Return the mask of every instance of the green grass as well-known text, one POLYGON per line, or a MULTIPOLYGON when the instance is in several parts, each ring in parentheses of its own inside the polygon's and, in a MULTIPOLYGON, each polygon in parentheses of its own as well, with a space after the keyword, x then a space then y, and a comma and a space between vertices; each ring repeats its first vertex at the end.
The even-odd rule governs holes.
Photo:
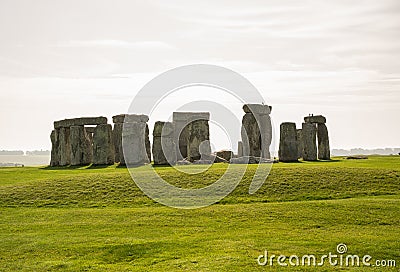
MULTIPOLYGON (((142 193, 131 179, 127 169, 113 166, 102 168, 0 168, 0 271, 224 271, 273 271, 289 270, 309 271, 309 267, 265 267, 257 266, 256 258, 266 250, 272 254, 296 255, 313 254, 318 256, 336 252, 337 243, 346 243, 350 254, 371 255, 374 259, 393 259, 397 261, 397 268, 360 267, 341 269, 363 271, 397 271, 400 264, 400 156, 384 157, 373 156, 366 160, 347 160, 339 157, 330 162, 279 163, 274 165, 264 185, 253 196, 247 193, 256 166, 249 166, 243 179, 233 193, 216 204, 202 209, 182 210, 165 207, 151 200, 142 193)), ((211 183, 223 174, 226 168, 226 164, 215 164, 204 174, 188 175, 167 167, 157 167, 157 172, 171 183, 184 188, 197 188, 211 183)), ((141 167, 133 170, 145 175, 150 167, 141 167)), ((338 270, 326 263, 324 271, 338 270)), ((237 165, 235 169, 239 170, 244 165, 237 165)))

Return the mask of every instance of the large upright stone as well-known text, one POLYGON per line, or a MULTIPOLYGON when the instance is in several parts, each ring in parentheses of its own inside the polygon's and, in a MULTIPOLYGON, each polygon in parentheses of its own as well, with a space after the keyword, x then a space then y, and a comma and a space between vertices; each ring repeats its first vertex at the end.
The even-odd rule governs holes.
POLYGON ((123 128, 122 137, 122 142, 124 153, 124 161, 120 162, 129 166, 133 166, 142 165, 150 162, 148 155, 146 144, 146 130, 147 124, 143 122, 133 122, 131 123, 125 123, 123 128))
POLYGON ((70 134, 70 128, 68 127, 62 127, 58 129, 59 133, 58 137, 59 143, 59 150, 58 148, 59 156, 59 165, 61 166, 65 166, 70 164, 71 162, 71 155, 70 134))
POLYGON ((115 123, 113 129, 113 139, 115 155, 115 162, 118 163, 123 162, 124 160, 123 150, 122 145, 122 139, 123 123, 115 123))
POLYGON ((304 146, 303 140, 303 136, 302 129, 297 129, 297 136, 298 152, 298 159, 303 158, 304 146))
POLYGON ((268 159, 270 158, 270 153, 269 149, 272 139, 272 126, 270 117, 271 107, 267 105, 255 104, 246 104, 242 107, 245 113, 242 120, 242 127, 241 132, 243 147, 243 156, 249 156, 260 157, 268 159))
MULTIPOLYGON (((138 137, 143 138, 145 145, 146 153, 149 161, 151 161, 151 148, 149 138, 149 132, 148 127, 146 122, 150 119, 147 115, 133 114, 121 114, 119 115, 113 116, 114 127, 113 132, 113 138, 115 153, 115 162, 120 162, 121 166, 122 165, 126 164, 124 155, 123 144, 123 133, 124 129, 130 130, 132 126, 126 124, 133 124, 140 123, 145 124, 145 129, 142 135, 137 134, 138 137), (123 127, 126 126, 126 128, 123 127)), ((130 134, 131 132, 127 133, 130 134)))
POLYGON ((91 140, 85 130, 84 126, 71 126, 70 129, 71 156, 71 165, 89 165, 92 161, 93 155, 92 151, 91 140))
POLYGON ((93 135, 93 165, 110 165, 114 164, 114 147, 112 137, 112 129, 111 125, 107 124, 96 125, 95 131, 93 135))
POLYGON ((59 150, 59 133, 57 129, 53 130, 52 131, 50 137, 52 145, 51 153, 51 157, 50 166, 58 166, 60 165, 59 150))
MULTIPOLYGON (((189 156, 188 150, 189 150, 188 146, 189 136, 189 125, 192 121, 199 120, 204 120, 208 122, 210 118, 210 113, 206 112, 173 112, 174 136, 174 140, 176 144, 176 148, 177 160, 181 160, 189 156)), ((193 144, 192 147, 193 149, 193 144)))
POLYGON ((169 122, 163 122, 159 121, 155 123, 153 133, 153 144, 152 149, 153 159, 154 165, 175 165, 177 160, 176 153, 176 146, 174 140, 174 132, 173 123, 169 122))
POLYGON ((243 145, 242 141, 238 141, 238 157, 242 157, 243 155, 243 145))
POLYGON ((316 134, 316 125, 312 123, 303 123, 302 126, 303 146, 304 144, 303 160, 308 161, 316 161, 317 159, 317 155, 316 134))
POLYGON ((280 133, 279 156, 279 161, 286 162, 290 162, 297 161, 298 157, 298 151, 297 136, 296 127, 295 123, 285 122, 280 125, 280 133))
POLYGON ((149 128, 147 123, 146 122, 145 133, 145 145, 147 156, 150 163, 152 161, 151 150, 151 144, 149 138, 149 128))
POLYGON ((200 160, 203 155, 208 156, 211 154, 211 150, 209 134, 209 127, 208 120, 196 120, 189 123, 188 127, 188 131, 187 154, 188 160, 192 162, 196 160, 200 160))
POLYGON ((330 148, 329 141, 328 130, 325 124, 319 123, 317 125, 318 151, 318 159, 325 160, 330 160, 330 148))

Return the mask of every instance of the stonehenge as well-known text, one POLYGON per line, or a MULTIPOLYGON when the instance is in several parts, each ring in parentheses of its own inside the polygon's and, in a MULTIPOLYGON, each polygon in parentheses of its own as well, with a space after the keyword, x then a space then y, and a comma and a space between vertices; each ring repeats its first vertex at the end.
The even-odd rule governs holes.
POLYGON ((130 164, 142 164, 150 162, 151 155, 148 126, 147 125, 148 117, 144 115, 122 115, 113 116, 114 128, 107 121, 107 117, 88 117, 67 119, 54 122, 54 128, 50 136, 52 144, 51 157, 50 166, 65 166, 70 165, 74 166, 91 164, 96 165, 111 165, 117 162, 123 165, 126 164, 123 152, 123 142, 126 141, 129 146, 127 150, 131 159, 130 164))
POLYGON ((297 157, 296 160, 302 158, 305 161, 330 160, 330 149, 328 131, 326 124, 326 118, 321 115, 310 115, 305 117, 304 118, 304 123, 302 123, 302 128, 296 130, 295 123, 282 123, 281 126, 279 154, 279 160, 284 162, 291 161, 296 161, 292 158, 297 157), (295 141, 295 144, 292 142, 295 141))
MULTIPOLYGON (((113 125, 107 123, 107 117, 85 117, 60 120, 54 122, 54 128, 49 136, 52 144, 50 166, 111 165, 118 162, 120 165, 135 166, 147 164, 151 162, 155 165, 209 164, 215 162, 244 163, 271 163, 270 147, 272 139, 271 107, 263 104, 245 104, 243 108, 244 114, 240 130, 242 139, 238 143, 238 152, 236 156, 230 149, 212 153, 210 143, 209 112, 173 112, 172 122, 160 121, 155 122, 152 135, 153 142, 151 147, 149 136, 148 116, 141 114, 120 114, 112 117, 113 125)), ((305 161, 330 160, 330 150, 328 130, 325 117, 321 115, 310 115, 305 117, 301 129, 296 129, 296 124, 291 122, 285 122, 280 125, 279 160, 283 162, 294 162, 301 158, 305 161)))

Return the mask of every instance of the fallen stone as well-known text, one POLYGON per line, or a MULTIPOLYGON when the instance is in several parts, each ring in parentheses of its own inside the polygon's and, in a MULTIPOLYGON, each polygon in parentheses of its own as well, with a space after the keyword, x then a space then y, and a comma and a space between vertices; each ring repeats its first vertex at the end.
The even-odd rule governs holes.
POLYGON ((224 159, 224 160, 229 161, 232 157, 233 159, 233 152, 229 150, 222 150, 217 152, 216 151, 216 156, 217 156, 224 159))

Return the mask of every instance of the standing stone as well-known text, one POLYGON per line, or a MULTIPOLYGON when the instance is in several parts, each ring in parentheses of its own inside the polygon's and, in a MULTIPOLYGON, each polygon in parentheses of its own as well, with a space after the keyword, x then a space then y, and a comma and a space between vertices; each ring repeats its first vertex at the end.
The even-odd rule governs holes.
MULTIPOLYGON (((188 158, 189 154, 188 152, 189 148, 188 147, 188 143, 190 135, 189 129, 189 125, 192 121, 199 120, 205 120, 208 127, 208 122, 210 118, 210 114, 207 112, 173 112, 174 136, 174 140, 176 144, 176 148, 177 160, 181 160, 185 158, 188 158)), ((193 144, 192 147, 193 149, 193 144)))
POLYGON ((245 156, 249 156, 260 157, 261 155, 261 136, 259 128, 256 119, 253 114, 249 113, 247 113, 243 116, 242 121, 242 128, 241 133, 243 145, 243 155, 245 156))
POLYGON ((245 113, 242 120, 242 127, 241 131, 243 146, 243 156, 249 156, 260 157, 268 159, 270 158, 270 153, 269 148, 271 144, 272 140, 272 126, 270 117, 271 107, 267 105, 253 104, 246 104, 242 107, 245 113))
POLYGON ((122 135, 122 144, 124 148, 124 160, 120 162, 129 166, 133 166, 142 165, 150 162, 149 159, 146 146, 146 128, 147 124, 143 122, 134 122, 130 123, 124 123, 122 135))
POLYGON ((59 151, 58 149, 60 162, 59 165, 61 166, 65 166, 70 164, 71 162, 71 154, 70 135, 70 128, 68 127, 62 127, 58 129, 59 131, 59 138, 58 136, 59 142, 59 151))
POLYGON ((298 159, 303 158, 304 146, 302 133, 302 129, 297 129, 297 136, 298 152, 298 159))
POLYGON ((192 162, 196 160, 201 160, 202 155, 209 156, 211 153, 211 148, 209 139, 209 127, 208 120, 196 120, 189 123, 188 128, 188 134, 187 150, 188 160, 192 162))
POLYGON ((242 141, 238 141, 238 157, 242 157, 243 155, 243 145, 242 141))
POLYGON ((52 145, 51 153, 51 157, 50 166, 59 166, 60 162, 59 155, 59 141, 58 136, 59 138, 59 133, 57 129, 56 129, 52 131, 50 137, 52 145))
POLYGON ((112 137, 112 129, 111 125, 107 124, 101 124, 96 126, 95 131, 93 137, 93 165, 110 165, 114 164, 114 147, 112 137))
POLYGON ((159 121, 155 123, 153 133, 153 144, 152 149, 154 165, 175 165, 177 160, 176 153, 176 146, 174 140, 174 130, 173 123, 169 122, 161 122, 159 121))
POLYGON ((91 163, 93 158, 92 153, 91 139, 86 132, 84 126, 71 126, 70 129, 71 156, 71 165, 87 165, 91 163))
POLYGON ((298 155, 297 132, 295 123, 285 122, 280 125, 280 133, 279 156, 279 161, 286 162, 290 162, 297 161, 298 155))
POLYGON ((316 125, 312 123, 303 123, 302 125, 302 129, 303 143, 304 147, 303 160, 308 161, 316 161, 317 159, 317 155, 316 134, 316 125))
POLYGON ((151 162, 152 157, 151 154, 151 144, 149 138, 149 128, 147 124, 146 123, 145 134, 145 143, 146 151, 149 162, 151 162))
POLYGON ((115 162, 118 163, 122 162, 124 161, 123 156, 122 139, 123 123, 116 123, 114 124, 113 133, 113 139, 115 155, 115 162))
POLYGON ((323 123, 318 123, 317 126, 318 149, 318 159, 325 160, 330 160, 330 148, 329 141, 328 130, 325 124, 323 123))
MULTIPOLYGON (((149 132, 147 124, 148 119, 150 118, 146 115, 130 114, 121 114, 119 115, 113 116, 114 127, 113 132, 113 140, 115 152, 115 162, 119 162, 121 166, 126 164, 124 155, 123 142, 123 134, 126 129, 127 135, 131 135, 133 133, 129 131, 133 128, 129 124, 134 124, 139 123, 144 124, 145 128, 142 135, 139 134, 142 132, 138 132, 137 137, 140 137, 145 143, 145 147, 147 158, 142 161, 151 161, 151 147, 149 139, 149 132)), ((143 164, 138 160, 134 159, 134 161, 138 161, 137 164, 143 164)), ((131 147, 135 149, 140 149, 135 147, 131 147)))

